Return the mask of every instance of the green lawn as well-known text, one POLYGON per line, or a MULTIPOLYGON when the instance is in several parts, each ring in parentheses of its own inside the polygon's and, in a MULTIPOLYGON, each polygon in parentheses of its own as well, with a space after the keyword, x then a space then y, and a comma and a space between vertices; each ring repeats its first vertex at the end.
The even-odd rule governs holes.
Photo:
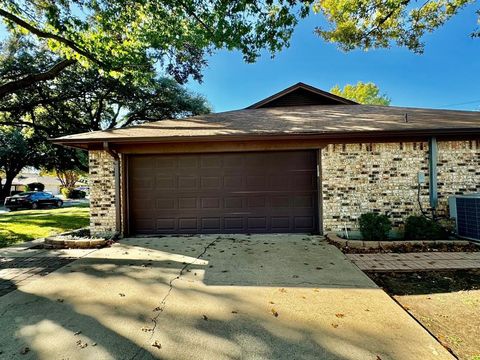
POLYGON ((55 209, 29 210, 24 210, 0 214, 0 247, 4 247, 16 243, 45 237, 49 235, 60 233, 70 230, 88 226, 89 222, 89 210, 88 205, 55 209))

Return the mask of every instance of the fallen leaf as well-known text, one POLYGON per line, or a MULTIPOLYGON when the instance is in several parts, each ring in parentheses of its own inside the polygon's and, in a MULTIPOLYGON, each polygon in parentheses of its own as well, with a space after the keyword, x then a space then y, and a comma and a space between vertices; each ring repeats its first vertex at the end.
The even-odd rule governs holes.
POLYGON ((158 348, 156 349, 161 349, 162 347, 161 343, 159 341, 155 340, 151 345, 153 347, 158 348))
POLYGON ((273 308, 272 307, 271 311, 274 316, 277 317, 279 316, 278 312, 273 308))
POLYGON ((87 347, 89 345, 85 342, 82 342, 82 340, 78 340, 76 343, 78 347, 82 348, 82 349, 87 347))
POLYGON ((207 321, 208 319, 209 318, 205 315, 203 315, 203 320, 207 321))

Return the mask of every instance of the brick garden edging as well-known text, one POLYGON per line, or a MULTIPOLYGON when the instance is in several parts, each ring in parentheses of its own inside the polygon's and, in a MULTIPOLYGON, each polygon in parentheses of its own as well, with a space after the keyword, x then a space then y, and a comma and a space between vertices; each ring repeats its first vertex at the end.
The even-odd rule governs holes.
POLYGON ((384 241, 374 241, 354 240, 350 240, 344 239, 340 237, 334 233, 328 233, 325 235, 328 240, 341 246, 342 247, 356 248, 371 249, 383 249, 400 245, 409 244, 413 245, 436 244, 446 244, 469 245, 471 242, 464 240, 406 240, 384 241))

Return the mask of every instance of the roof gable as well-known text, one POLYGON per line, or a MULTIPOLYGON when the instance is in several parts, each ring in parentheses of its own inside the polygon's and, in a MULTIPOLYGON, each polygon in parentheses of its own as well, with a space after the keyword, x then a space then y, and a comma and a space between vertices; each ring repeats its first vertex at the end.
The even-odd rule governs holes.
POLYGON ((357 104, 356 102, 346 99, 306 84, 300 82, 273 95, 262 100, 246 108, 249 109, 269 108, 276 107, 298 106, 319 105, 344 105, 357 104))

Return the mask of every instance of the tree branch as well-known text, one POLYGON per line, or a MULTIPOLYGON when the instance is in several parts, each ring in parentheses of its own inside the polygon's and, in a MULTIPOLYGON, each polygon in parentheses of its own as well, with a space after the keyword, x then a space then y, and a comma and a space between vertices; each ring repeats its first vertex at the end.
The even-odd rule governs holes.
POLYGON ((100 66, 105 67, 105 65, 89 52, 83 49, 77 44, 73 41, 56 34, 49 33, 39 29, 13 14, 4 10, 5 9, 0 9, 0 16, 1 16, 11 21, 21 27, 22 27, 38 37, 42 38, 51 39, 55 40, 67 46, 79 54, 85 57, 100 66))
POLYGON ((371 35, 374 31, 379 30, 382 25, 394 15, 396 11, 400 9, 403 6, 405 6, 409 4, 410 0, 404 0, 395 7, 381 19, 380 20, 375 26, 370 29, 364 37, 365 38, 371 35))
POLYGON ((20 79, 8 82, 0 86, 0 98, 1 98, 12 92, 23 89, 29 86, 38 82, 43 81, 50 80, 54 78, 66 68, 76 62, 76 60, 68 59, 59 62, 46 71, 41 73, 33 74, 28 75, 20 79))

